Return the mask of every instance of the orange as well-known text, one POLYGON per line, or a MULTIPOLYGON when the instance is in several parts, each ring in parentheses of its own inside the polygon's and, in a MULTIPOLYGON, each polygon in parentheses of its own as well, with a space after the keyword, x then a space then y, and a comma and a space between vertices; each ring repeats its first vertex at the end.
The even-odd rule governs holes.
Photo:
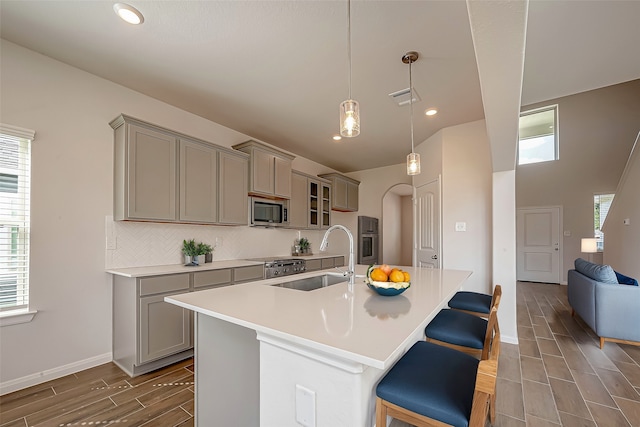
POLYGON ((389 275, 391 272, 391 267, 389 265, 385 264, 384 264, 379 267, 386 275, 389 275))
POLYGON ((404 276, 403 272, 399 270, 394 270, 396 271, 392 271, 389 277, 389 279, 393 282, 404 282, 404 276))
POLYGON ((374 281, 383 282, 387 282, 388 278, 387 274, 380 268, 375 268, 371 271, 370 275, 370 279, 374 281))
POLYGON ((409 273, 405 271, 403 272, 404 278, 404 282, 410 282, 410 273, 409 273))

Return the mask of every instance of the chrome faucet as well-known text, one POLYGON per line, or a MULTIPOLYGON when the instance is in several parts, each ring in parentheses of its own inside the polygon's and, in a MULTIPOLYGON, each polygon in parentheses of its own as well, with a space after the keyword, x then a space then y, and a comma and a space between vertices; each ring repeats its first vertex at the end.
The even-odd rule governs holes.
POLYGON ((328 237, 331 232, 336 229, 340 229, 344 231, 348 235, 349 241, 349 253, 348 270, 344 273, 349 279, 349 286, 348 284, 349 291, 353 291, 353 287, 355 282, 355 274, 354 251, 354 245, 353 236, 349 229, 342 225, 333 225, 327 229, 322 240, 319 250, 322 251, 326 251, 328 244, 328 237))

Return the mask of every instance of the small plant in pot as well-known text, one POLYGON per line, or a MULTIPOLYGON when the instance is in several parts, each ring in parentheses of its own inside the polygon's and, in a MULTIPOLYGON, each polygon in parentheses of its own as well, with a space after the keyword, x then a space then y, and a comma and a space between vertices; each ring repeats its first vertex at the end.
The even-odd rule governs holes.
POLYGON ((305 254, 310 253, 310 243, 308 239, 303 237, 299 239, 298 244, 300 248, 301 252, 301 253, 305 254))
POLYGON ((183 240, 183 244, 182 251, 185 257, 185 265, 199 265, 198 258, 198 246, 195 241, 195 238, 190 240, 183 240))
POLYGON ((212 262, 212 257, 213 247, 210 245, 200 242, 197 246, 197 250, 199 258, 200 256, 204 257, 203 262, 204 263, 208 263, 212 262))

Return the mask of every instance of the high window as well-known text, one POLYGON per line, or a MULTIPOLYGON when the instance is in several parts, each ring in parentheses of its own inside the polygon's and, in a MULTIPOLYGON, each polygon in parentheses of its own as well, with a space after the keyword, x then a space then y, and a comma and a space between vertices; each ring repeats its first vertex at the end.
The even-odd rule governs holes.
POLYGON ((29 300, 29 264, 30 188, 30 146, 34 136, 34 132, 0 124, 0 313, 11 310, 24 309, 28 308, 29 300))
POLYGON ((603 249, 603 244, 604 236, 601 230, 614 198, 614 194, 598 194, 594 196, 594 235, 597 239, 597 249, 602 252, 603 249))
POLYGON ((527 164, 558 160, 558 106, 554 105, 538 109, 528 111, 520 113, 519 126, 518 165, 527 164))

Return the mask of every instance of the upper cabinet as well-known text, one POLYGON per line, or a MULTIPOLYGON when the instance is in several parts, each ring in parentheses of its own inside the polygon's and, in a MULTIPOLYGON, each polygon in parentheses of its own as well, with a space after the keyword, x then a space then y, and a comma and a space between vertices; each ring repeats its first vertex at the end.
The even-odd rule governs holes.
POLYGON ((135 122, 125 121, 125 117, 120 116, 110 124, 115 129, 114 194, 114 219, 119 220, 127 219, 142 220, 173 221, 177 220, 177 151, 178 143, 175 135, 135 122))
POLYGON ((358 189, 360 182, 340 174, 337 173, 321 174, 320 177, 330 180, 332 188, 331 208, 336 211, 353 212, 358 211, 358 189))
POLYGON ((179 200, 180 204, 179 215, 180 220, 187 221, 211 223, 217 222, 218 216, 218 179, 217 175, 218 161, 218 152, 215 148, 181 138, 180 143, 180 162, 179 175, 180 195, 179 200))
POLYGON ((331 185, 330 181, 321 178, 315 177, 296 171, 292 171, 291 177, 292 183, 292 193, 289 205, 289 224, 290 228, 325 229, 331 225, 330 213, 331 185))
POLYGON ((249 178, 249 193, 253 195, 285 199, 290 199, 291 195, 291 165, 294 157, 288 154, 255 141, 251 140, 232 147, 235 149, 244 152, 250 155, 249 178))
POLYGON ((129 220, 210 224, 229 224, 246 225, 248 221, 246 192, 248 176, 248 155, 174 132, 121 114, 109 124, 114 128, 115 142, 114 183, 114 220, 129 220))
POLYGON ((222 224, 235 225, 247 225, 248 221, 248 198, 246 193, 248 185, 248 168, 249 162, 247 157, 241 153, 221 152, 219 154, 219 203, 218 207, 219 215, 218 222, 222 224))

